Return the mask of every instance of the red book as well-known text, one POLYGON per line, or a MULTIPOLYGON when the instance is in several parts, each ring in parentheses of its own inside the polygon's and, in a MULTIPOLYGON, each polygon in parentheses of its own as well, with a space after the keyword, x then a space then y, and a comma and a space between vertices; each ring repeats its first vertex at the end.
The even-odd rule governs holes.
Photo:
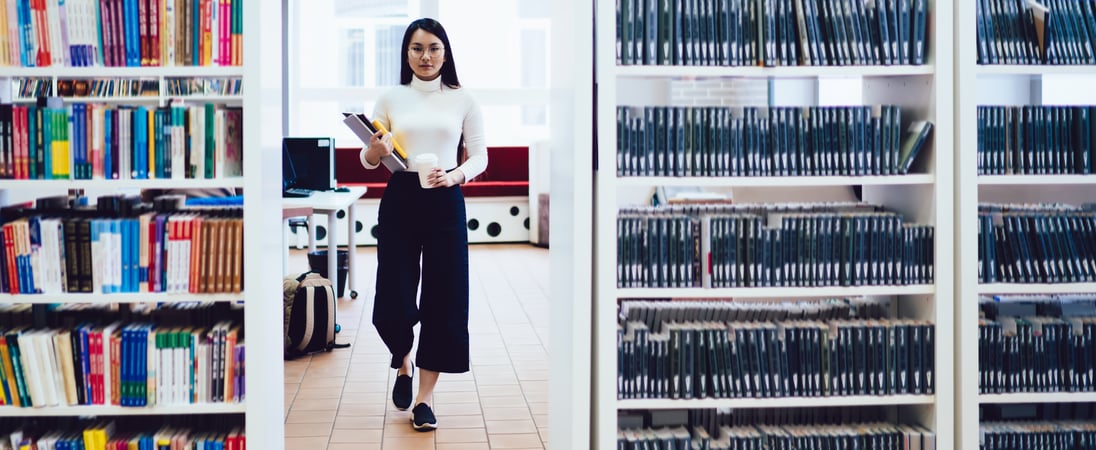
POLYGON ((159 66, 162 64, 161 59, 161 44, 159 31, 160 27, 160 2, 156 0, 147 0, 149 3, 149 19, 148 23, 149 31, 149 35, 150 65, 155 66, 159 66))
POLYGON ((106 66, 117 66, 114 56, 113 33, 114 34, 112 17, 113 17, 112 0, 99 0, 99 6, 101 18, 98 24, 102 37, 102 44, 103 64, 106 66))
POLYGON ((7 260, 9 293, 14 294, 19 294, 18 272, 15 261, 14 234, 14 227, 12 223, 3 224, 3 243, 7 260))
POLYGON ((148 19, 150 14, 149 7, 149 0, 137 0, 138 7, 139 41, 139 58, 141 66, 149 66, 151 62, 150 59, 149 23, 148 19))

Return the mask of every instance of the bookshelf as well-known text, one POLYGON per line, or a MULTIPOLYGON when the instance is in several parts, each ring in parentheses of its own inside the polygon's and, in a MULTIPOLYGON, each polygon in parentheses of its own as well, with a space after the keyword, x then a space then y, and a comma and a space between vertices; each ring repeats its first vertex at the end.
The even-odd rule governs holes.
POLYGON ((593 372, 592 448, 614 448, 617 444, 617 414, 621 411, 722 409, 844 407, 886 407, 889 422, 920 424, 935 433, 942 448, 952 448, 954 391, 948 380, 954 368, 952 307, 954 262, 952 247, 953 188, 953 96, 952 14, 937 10, 938 1, 928 2, 927 55, 924 65, 882 65, 742 67, 634 64, 617 64, 617 1, 598 0, 595 6, 594 62, 596 143, 593 205, 593 372), (735 302, 860 297, 889 299, 889 317, 933 322, 935 333, 935 391, 930 395, 859 395, 814 397, 647 399, 624 399, 618 393, 618 302, 623 299, 659 299, 692 300, 733 298, 735 302), (618 208, 647 201, 656 186, 697 187, 724 192, 733 188, 735 202, 829 201, 851 194, 853 186, 862 188, 863 200, 899 213, 910 223, 935 225, 935 277, 930 284, 894 285, 791 287, 681 288, 617 287, 618 208), (677 95, 675 82, 726 80, 761 83, 768 92, 765 107, 896 105, 902 110, 903 135, 908 121, 927 119, 936 125, 928 153, 909 174, 857 176, 629 176, 618 173, 618 107, 739 107, 726 89, 718 93, 677 95), (823 88, 829 85, 852 89, 848 99, 837 99, 823 88))
POLYGON ((47 67, 0 67, 0 82, 6 83, 0 90, 8 102, 14 98, 15 81, 27 78, 45 79, 55 87, 59 80, 101 78, 157 79, 161 90, 157 96, 72 99, 64 98, 65 105, 82 100, 99 103, 145 105, 149 102, 160 104, 183 97, 185 102, 210 102, 241 106, 248 113, 243 116, 243 176, 207 179, 35 180, 0 179, 0 202, 4 205, 67 192, 87 190, 93 196, 102 193, 130 193, 145 188, 244 188, 242 233, 256 237, 243 240, 243 278, 248 281, 242 293, 188 294, 131 293, 115 294, 87 293, 0 295, 2 304, 28 304, 40 305, 73 304, 112 305, 125 309, 135 306, 184 301, 232 303, 243 309, 241 325, 247 329, 246 373, 262 373, 262 377, 246 377, 246 401, 235 403, 160 404, 152 407, 129 407, 105 405, 66 406, 62 396, 61 406, 32 408, 0 406, 0 418, 112 418, 123 424, 127 418, 157 416, 166 421, 188 421, 187 417, 209 419, 208 423, 237 420, 243 424, 248 444, 253 448, 280 448, 284 447, 282 379, 281 313, 274 308, 258 308, 263 299, 280 297, 280 280, 264 270, 263 260, 276 260, 280 254, 277 209, 269 206, 280 202, 280 175, 280 161, 261 155, 277 152, 280 136, 269 137, 269 129, 264 130, 262 117, 279 117, 281 105, 279 97, 262 93, 258 86, 278 86, 281 81, 281 73, 267 68, 281 66, 278 48, 281 41, 282 8, 265 7, 260 1, 237 2, 241 28, 248 32, 240 47, 243 65, 234 66, 126 67, 69 67, 58 65, 47 67), (235 79, 256 89, 241 95, 206 95, 184 96, 167 95, 163 89, 167 80, 188 79, 235 79))
MULTIPOLYGON (((978 448, 985 436, 980 428, 983 407, 1005 408, 1020 405, 1051 408, 1060 405, 1096 402, 1093 392, 1050 392, 980 393, 979 346, 980 316, 979 295, 1015 295, 1096 294, 1096 283, 1086 282, 1035 283, 990 283, 981 281, 979 271, 979 239, 966 237, 979 236, 979 205, 984 203, 1007 204, 1034 204, 1057 203, 1076 205, 1091 201, 1096 192, 1096 174, 979 174, 979 113, 982 106, 1081 106, 1096 105, 1096 98, 1088 88, 1096 79, 1096 65, 979 64, 979 42, 976 24, 979 18, 978 2, 956 2, 951 6, 954 17, 955 75, 955 148, 970 150, 954 152, 956 217, 955 284, 955 398, 956 448, 978 448)), ((1015 421, 1029 420, 1021 413, 1015 421)))

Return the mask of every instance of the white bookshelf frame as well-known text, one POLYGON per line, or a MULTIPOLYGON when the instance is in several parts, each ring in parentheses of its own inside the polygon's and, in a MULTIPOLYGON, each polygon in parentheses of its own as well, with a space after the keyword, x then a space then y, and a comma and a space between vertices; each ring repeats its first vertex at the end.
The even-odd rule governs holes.
MULTIPOLYGON (((910 405, 909 413, 941 437, 937 448, 952 448, 948 438, 954 435, 954 388, 949 378, 954 368, 952 300, 955 267, 952 252, 954 207, 953 152, 953 51, 950 45, 954 24, 946 2, 930 1, 927 66, 771 67, 617 66, 615 56, 615 3, 611 0, 597 0, 594 32, 597 139, 597 166, 594 179, 594 203, 593 331, 592 448, 615 448, 617 432, 616 413, 622 409, 780 407, 910 405), (898 303, 902 314, 933 320, 936 325, 936 392, 929 396, 883 396, 760 399, 618 400, 616 388, 616 306, 618 298, 696 298, 729 297, 753 298, 841 296, 845 295, 887 295, 915 297, 898 303), (709 289, 621 289, 616 286, 615 270, 616 222, 618 199, 626 189, 647 189, 660 185, 681 186, 770 188, 863 185, 866 200, 894 207, 916 223, 935 223, 935 280, 932 286, 709 289), (848 78, 859 79, 865 87, 864 104, 894 103, 913 110, 914 116, 930 118, 935 124, 934 143, 928 174, 887 177, 763 177, 725 178, 617 177, 615 169, 616 129, 616 104, 628 104, 616 85, 625 80, 677 80, 698 78, 749 78, 770 80, 848 78)), ((802 99, 804 104, 817 104, 818 97, 802 99)))
MULTIPOLYGON (((272 276, 265 261, 280 260, 280 214, 275 206, 281 203, 280 158, 263 157, 281 151, 264 136, 272 131, 264 125, 264 117, 281 117, 281 98, 261 95, 260 86, 278 86, 281 82, 281 71, 269 69, 282 66, 280 52, 268 50, 280 48, 285 0, 281 8, 259 2, 246 2, 242 8, 243 44, 243 66, 153 67, 44 67, 40 68, 0 67, 0 79, 8 83, 6 89, 11 89, 11 78, 40 77, 55 81, 59 78, 128 77, 146 77, 163 79, 173 77, 241 77, 243 84, 253 87, 240 96, 151 96, 152 102, 169 100, 230 102, 244 105, 244 177, 213 179, 114 180, 0 180, 0 200, 8 201, 8 192, 53 192, 69 189, 118 190, 146 188, 200 188, 219 187, 244 188, 244 232, 249 238, 244 240, 244 277, 247 281, 245 292, 221 294, 107 294, 85 293, 37 295, 0 295, 0 302, 43 303, 133 303, 175 301, 228 301, 245 303, 244 320, 249 344, 246 354, 248 402, 182 405, 160 405, 151 407, 89 406, 66 406, 35 408, 0 407, 0 417, 93 416, 131 416, 196 414, 207 415, 243 414, 247 443, 250 448, 284 449, 284 370, 282 354, 282 308, 254 307, 281 296, 281 276, 272 276)), ((75 100, 110 102, 105 98, 80 98, 75 100)), ((143 97, 124 99, 139 103, 150 101, 143 97)))
POLYGON ((977 109, 981 104, 1016 105, 1018 98, 1032 104, 1094 104, 1089 96, 1081 95, 1075 103, 1044 99, 1043 79, 1059 80, 1079 76, 1089 80, 1088 84, 1076 87, 1085 91, 1096 81, 1096 65, 977 65, 976 2, 958 1, 951 5, 954 22, 954 35, 949 37, 955 49, 955 148, 970 150, 954 152, 954 164, 956 168, 955 217, 955 334, 956 361, 954 373, 955 398, 956 448, 978 449, 980 436, 979 407, 984 404, 1096 402, 1096 393, 1080 392, 979 394, 978 295, 1021 294, 1096 293, 1096 283, 1023 284, 1019 283, 980 283, 977 270, 978 234, 978 206, 980 197, 996 202, 1011 195, 1023 204, 1037 198, 1070 203, 1079 195, 1091 193, 1096 185, 1096 175, 978 175, 977 146, 977 109), (979 86, 985 82, 1000 83, 994 86, 1010 84, 1015 91, 991 90, 992 98, 980 98, 979 86))

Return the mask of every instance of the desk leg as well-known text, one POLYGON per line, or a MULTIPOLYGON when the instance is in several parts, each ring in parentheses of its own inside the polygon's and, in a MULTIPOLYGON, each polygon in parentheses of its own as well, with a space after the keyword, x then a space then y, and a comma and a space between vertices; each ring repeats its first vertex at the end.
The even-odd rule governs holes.
POLYGON ((283 275, 288 273, 288 268, 289 250, 288 246, 289 236, 289 226, 290 218, 283 218, 282 241, 282 248, 283 252, 282 257, 282 263, 283 275))
POLYGON ((349 291, 351 299, 356 299, 358 294, 355 288, 355 264, 356 242, 355 234, 356 228, 356 207, 357 201, 351 203, 347 209, 348 255, 348 264, 347 287, 349 291))
POLYGON ((308 237, 309 253, 313 253, 316 251, 315 232, 315 223, 314 214, 311 213, 306 216, 307 222, 308 237))
POLYGON ((337 257, 338 253, 337 236, 336 230, 332 227, 337 223, 336 211, 331 211, 327 213, 328 246, 327 263, 328 271, 328 277, 332 284, 333 289, 337 297, 339 297, 338 286, 338 274, 337 257))

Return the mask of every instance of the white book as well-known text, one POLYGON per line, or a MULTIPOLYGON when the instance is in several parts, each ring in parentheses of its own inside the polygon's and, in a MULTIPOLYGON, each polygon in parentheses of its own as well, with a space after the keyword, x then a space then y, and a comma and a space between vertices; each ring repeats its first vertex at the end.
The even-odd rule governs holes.
POLYGON ((54 66, 64 66, 67 59, 64 55, 60 16, 59 7, 59 0, 45 0, 46 12, 46 16, 50 56, 50 63, 54 66))
POLYGON ((65 399, 64 383, 58 359, 58 353, 55 347, 54 342, 55 331, 51 330, 44 330, 36 335, 36 341, 42 361, 41 363, 45 376, 44 382, 46 385, 47 404, 50 406, 59 406, 65 399))
POLYGON ((64 385, 65 401, 66 405, 77 405, 78 401, 77 386, 75 376, 75 369, 73 359, 74 355, 71 338, 72 334, 70 330, 58 330, 54 335, 54 345, 57 350, 58 363, 63 380, 64 385))
POLYGON ((147 406, 153 406, 157 404, 158 394, 159 351, 156 347, 156 330, 150 327, 147 332, 146 355, 147 370, 146 377, 146 402, 147 406))
MULTIPOLYGON (((158 364, 157 375, 157 386, 156 393, 158 405, 163 405, 170 404, 170 388, 174 374, 172 365, 173 359, 171 357, 170 348, 161 347, 156 350, 157 355, 156 359, 158 364)), ((161 330, 156 333, 162 332, 168 335, 172 330, 161 330)))
POLYGON ((41 407, 46 406, 46 400, 43 383, 43 374, 38 362, 36 345, 34 343, 33 334, 38 331, 25 331, 18 333, 17 338, 20 354, 20 360, 23 368, 23 372, 27 390, 31 400, 31 405, 35 407, 41 407))
POLYGON ((210 66, 219 66, 220 52, 220 26, 219 22, 223 19, 220 16, 221 0, 210 0, 211 8, 210 14, 211 16, 211 42, 210 40, 211 53, 210 66))
POLYGON ((23 66, 21 58, 20 33, 18 23, 18 12, 16 8, 16 2, 12 1, 7 2, 7 11, 8 25, 6 30, 7 34, 9 57, 9 64, 16 66, 23 66))
POLYGON ((194 174, 194 178, 204 178, 204 115, 201 108, 197 107, 189 107, 188 111, 190 119, 190 140, 191 144, 190 165, 193 169, 194 174))
POLYGON ((161 20, 161 40, 163 50, 160 63, 164 66, 175 66, 175 42, 176 38, 175 23, 175 0, 162 0, 164 5, 163 14, 161 20))

